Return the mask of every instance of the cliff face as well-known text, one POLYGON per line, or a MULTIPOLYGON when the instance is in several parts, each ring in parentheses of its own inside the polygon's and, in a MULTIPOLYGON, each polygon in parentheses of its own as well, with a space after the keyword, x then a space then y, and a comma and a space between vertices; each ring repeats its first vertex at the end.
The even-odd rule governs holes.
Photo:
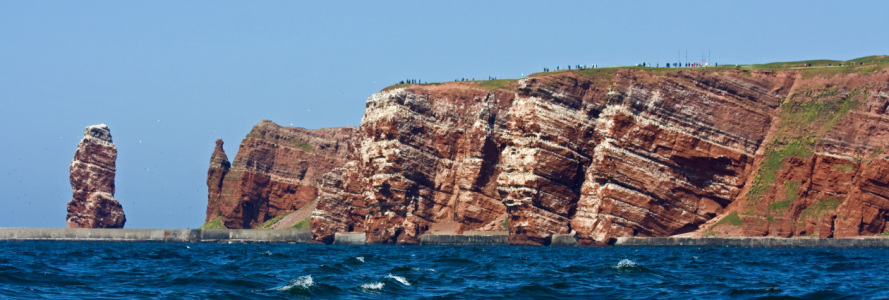
POLYGON ((774 114, 769 143, 760 149, 754 177, 748 179, 745 195, 730 206, 729 214, 701 230, 700 235, 743 235, 846 237, 886 233, 889 208, 889 157, 885 152, 889 142, 889 75, 884 68, 863 74, 854 73, 843 76, 804 78, 797 80, 790 94, 774 114))
POLYGON ((113 143, 109 128, 104 124, 85 127, 84 137, 79 143, 70 167, 70 182, 74 195, 67 205, 66 228, 123 228, 126 220, 122 207, 118 201, 114 199, 116 166, 117 150, 113 143))
POLYGON ((619 236, 665 236, 681 234, 734 235, 797 235, 848 236, 883 233, 889 202, 889 165, 883 152, 889 135, 887 69, 882 65, 831 69, 827 72, 800 70, 670 69, 599 69, 539 74, 522 80, 413 86, 385 91, 371 96, 359 129, 360 143, 353 160, 324 176, 317 210, 313 215, 311 227, 316 240, 329 241, 337 231, 364 231, 369 242, 417 243, 419 234, 447 227, 458 233, 469 230, 498 230, 507 225, 511 244, 546 245, 553 234, 575 233, 583 244, 604 244, 619 236))
POLYGON ((322 174, 344 164, 349 156, 354 152, 352 144, 357 130, 350 127, 309 130, 301 128, 283 127, 268 121, 262 121, 254 127, 241 143, 238 153, 230 167, 226 156, 222 148, 222 141, 217 141, 217 145, 211 158, 211 164, 208 174, 208 195, 207 222, 220 217, 223 225, 228 228, 253 228, 267 220, 310 204, 316 198, 318 191, 318 183, 322 174))
POLYGON ((360 127, 361 143, 357 151, 356 160, 325 176, 318 208, 314 213, 311 226, 317 240, 330 240, 336 231, 366 231, 369 241, 413 243, 417 241, 418 235, 437 225, 459 233, 463 231, 498 228, 506 216, 506 210, 502 203, 497 189, 498 163, 503 146, 502 129, 508 120, 504 116, 514 97, 513 93, 484 90, 460 85, 449 85, 441 88, 431 87, 410 92, 403 89, 377 94, 368 99, 367 110, 360 127))

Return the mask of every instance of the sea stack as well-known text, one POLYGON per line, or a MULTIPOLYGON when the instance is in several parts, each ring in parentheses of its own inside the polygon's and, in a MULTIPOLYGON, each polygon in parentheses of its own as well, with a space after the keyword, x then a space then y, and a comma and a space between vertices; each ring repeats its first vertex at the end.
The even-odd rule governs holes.
POLYGON ((118 201, 113 198, 115 190, 115 182, 117 150, 113 143, 109 128, 104 124, 85 127, 84 137, 79 143, 70 167, 70 181, 73 192, 73 197, 67 205, 66 228, 123 228, 126 220, 122 207, 118 201))
POLYGON ((223 148, 223 139, 216 139, 216 146, 211 156, 210 165, 207 176, 208 194, 208 199, 207 216, 205 222, 206 223, 220 216, 219 203, 222 191, 223 179, 230 169, 231 165, 223 148))

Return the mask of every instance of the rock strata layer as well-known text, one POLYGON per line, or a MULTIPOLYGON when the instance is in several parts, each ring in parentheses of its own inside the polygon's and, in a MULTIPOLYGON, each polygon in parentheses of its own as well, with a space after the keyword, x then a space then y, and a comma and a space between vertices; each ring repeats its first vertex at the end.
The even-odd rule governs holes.
POLYGON ((70 167, 70 182, 74 195, 67 205, 66 228, 123 228, 126 220, 122 207, 118 201, 114 199, 117 150, 113 143, 109 128, 104 124, 85 127, 84 137, 79 143, 70 167))
POLYGON ((253 228, 268 220, 308 205, 317 197, 320 178, 322 174, 343 165, 354 152, 353 147, 356 129, 351 127, 319 129, 313 130, 291 127, 282 127, 270 121, 262 121, 255 126, 242 142, 233 162, 229 162, 222 147, 223 141, 217 140, 215 149, 211 157, 207 180, 208 194, 207 222, 220 217, 223 226, 230 229, 253 228))

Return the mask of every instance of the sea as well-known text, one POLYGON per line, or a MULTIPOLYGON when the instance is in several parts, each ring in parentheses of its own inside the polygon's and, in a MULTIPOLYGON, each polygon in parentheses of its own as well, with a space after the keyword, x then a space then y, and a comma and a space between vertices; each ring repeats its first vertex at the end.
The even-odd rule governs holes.
POLYGON ((303 244, 197 244, 118 242, 0 242, 0 298, 11 299, 514 299, 889 299, 889 249, 834 249, 802 248, 790 249, 691 247, 614 247, 592 248, 486 246, 416 246, 370 245, 350 246, 303 244))

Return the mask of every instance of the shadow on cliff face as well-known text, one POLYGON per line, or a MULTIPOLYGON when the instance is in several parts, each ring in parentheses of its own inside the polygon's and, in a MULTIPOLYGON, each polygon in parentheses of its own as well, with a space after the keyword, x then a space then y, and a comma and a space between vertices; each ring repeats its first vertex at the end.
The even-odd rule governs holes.
POLYGON ((479 187, 483 187, 487 186, 491 179, 494 179, 497 172, 496 168, 499 163, 500 157, 500 153, 503 151, 502 146, 498 147, 497 143, 490 138, 486 138, 482 147, 483 160, 479 174, 475 185, 479 187))
POLYGON ((736 176, 736 172, 731 168, 732 162, 729 158, 723 157, 689 157, 675 156, 671 159, 676 162, 678 172, 684 176, 687 181, 696 187, 701 189, 713 182, 716 176, 736 176))

